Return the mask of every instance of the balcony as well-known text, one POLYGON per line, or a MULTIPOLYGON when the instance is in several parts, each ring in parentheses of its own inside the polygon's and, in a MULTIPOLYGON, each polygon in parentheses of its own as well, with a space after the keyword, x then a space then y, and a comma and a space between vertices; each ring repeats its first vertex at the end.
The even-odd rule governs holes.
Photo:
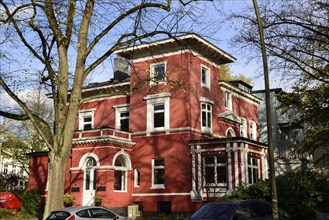
POLYGON ((84 130, 79 130, 74 133, 73 140, 73 144, 89 143, 104 142, 113 142, 126 145, 134 145, 134 144, 131 139, 131 132, 127 132, 119 130, 112 128, 100 128, 102 129, 84 130))

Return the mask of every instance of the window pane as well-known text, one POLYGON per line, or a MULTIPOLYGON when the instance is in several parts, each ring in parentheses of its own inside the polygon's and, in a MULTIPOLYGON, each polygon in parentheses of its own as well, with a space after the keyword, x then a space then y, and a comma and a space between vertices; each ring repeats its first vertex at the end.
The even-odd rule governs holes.
POLYGON ((123 171, 115 170, 115 176, 114 189, 117 190, 123 190, 122 187, 122 179, 123 171))
POLYGON ((128 133, 129 129, 129 119, 121 119, 120 122, 120 130, 123 131, 127 131, 128 133))
POLYGON ((211 128, 211 114, 209 111, 207 114, 207 127, 210 128, 211 128))
POLYGON ((206 183, 215 183, 215 171, 214 167, 205 167, 205 177, 206 183))
POLYGON ((226 163, 226 157, 224 156, 217 156, 217 163, 226 163))
POLYGON ((164 169, 155 169, 154 172, 154 184, 164 184, 164 169))
POLYGON ((164 104, 162 103, 163 104, 158 104, 154 105, 154 111, 157 111, 164 110, 164 104))
POLYGON ((214 164, 215 160, 214 162, 214 157, 205 157, 205 164, 214 164))
POLYGON ((226 183, 226 166, 219 166, 221 167, 217 167, 217 183, 226 183))
POLYGON ((160 64, 154 67, 154 77, 156 82, 157 82, 161 81, 160 82, 165 80, 165 66, 164 64, 160 64))
POLYGON ((164 113, 155 113, 154 116, 154 127, 156 128, 160 127, 164 127, 164 113))
POLYGON ((207 116, 206 112, 202 112, 202 126, 205 127, 207 126, 207 116))
POLYGON ((84 122, 91 122, 92 121, 92 117, 84 117, 83 121, 84 119, 84 122))
POLYGON ((86 171, 85 184, 85 189, 88 190, 90 189, 90 171, 88 170, 86 171))
POLYGON ((121 115, 119 116, 124 117, 129 117, 129 112, 124 112, 119 114, 121 115))
POLYGON ((154 166, 164 166, 164 159, 162 158, 157 158, 159 159, 154 159, 154 166))
POLYGON ((92 129, 92 125, 90 124, 86 124, 83 126, 83 130, 91 130, 92 129))

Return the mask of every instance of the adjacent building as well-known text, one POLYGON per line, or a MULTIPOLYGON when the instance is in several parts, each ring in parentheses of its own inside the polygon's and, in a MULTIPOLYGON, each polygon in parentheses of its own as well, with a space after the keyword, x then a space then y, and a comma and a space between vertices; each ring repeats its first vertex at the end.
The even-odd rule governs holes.
MULTIPOLYGON (((292 123, 294 122, 294 118, 289 117, 289 112, 284 112, 278 108, 280 106, 280 102, 277 96, 281 94, 287 93, 280 88, 276 88, 274 89, 270 89, 271 117, 272 119, 272 136, 274 148, 274 152, 276 175, 281 175, 285 173, 294 172, 300 169, 302 165, 303 158, 298 155, 292 146, 296 144, 304 138, 304 128, 293 128, 292 123)), ((263 100, 259 106, 259 123, 260 141, 267 144, 267 126, 266 111, 265 94, 265 90, 257 90, 252 92, 256 96, 263 100)))
MULTIPOLYGON (((205 201, 216 199, 233 191, 241 183, 252 184, 259 179, 268 179, 267 146, 259 140, 258 126, 259 128, 258 109, 261 99, 251 93, 252 87, 240 81, 221 81, 220 65, 233 62, 235 58, 194 33, 171 39, 165 39, 118 50, 113 79, 106 82, 92 84, 83 89, 83 98, 76 121, 76 129, 72 146, 72 156, 67 166, 66 179, 66 192, 76 196, 75 205, 93 205, 96 196, 103 196, 102 205, 110 207, 124 207, 135 202, 143 211, 150 212, 180 213, 193 211, 205 201)), ((49 172, 47 152, 30 154, 30 175, 29 188, 39 188, 46 197, 47 191, 47 173, 49 172)))

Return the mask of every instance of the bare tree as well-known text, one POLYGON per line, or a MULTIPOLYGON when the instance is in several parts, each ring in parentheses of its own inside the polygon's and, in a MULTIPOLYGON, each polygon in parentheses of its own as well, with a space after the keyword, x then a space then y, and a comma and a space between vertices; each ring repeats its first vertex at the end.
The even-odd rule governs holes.
POLYGON ((44 217, 52 210, 58 209, 63 206, 63 199, 66 165, 69 158, 76 119, 84 82, 102 64, 107 62, 116 49, 142 42, 153 36, 162 35, 171 36, 180 30, 180 21, 186 26, 193 15, 193 8, 188 5, 194 1, 186 1, 180 0, 174 3, 170 0, 164 1, 97 1, 92 0, 82 1, 51 0, 26 2, 5 0, 0 2, 1 6, 0 10, 1 14, 0 19, 1 31, 7 33, 6 46, 11 45, 11 50, 6 49, 17 69, 7 68, 0 73, 0 84, 5 91, 19 106, 23 113, 19 111, 9 111, 3 107, 0 110, 0 115, 17 120, 30 120, 48 147, 51 170, 49 178, 49 185, 44 217), (53 129, 41 116, 34 113, 28 104, 17 96, 17 87, 23 89, 35 85, 37 81, 49 89, 53 101, 54 113, 54 125, 53 129), (15 41, 8 41, 15 38, 20 39, 15 41), (38 66, 41 71, 37 72, 38 66))
MULTIPOLYGON (((328 83, 328 72, 329 52, 328 54, 329 32, 328 20, 329 6, 328 1, 322 0, 304 0, 298 3, 291 1, 261 1, 260 8, 264 29, 264 33, 266 48, 270 63, 270 69, 277 74, 281 74, 282 78, 295 81, 305 76, 318 81, 328 83)), ((250 51, 259 51, 260 45, 257 28, 257 22, 252 15, 254 11, 252 7, 241 14, 233 14, 229 17, 235 20, 240 25, 238 33, 233 40, 234 45, 239 45, 241 49, 245 49, 249 54, 256 54, 253 58, 259 58, 256 53, 251 53, 250 51)))

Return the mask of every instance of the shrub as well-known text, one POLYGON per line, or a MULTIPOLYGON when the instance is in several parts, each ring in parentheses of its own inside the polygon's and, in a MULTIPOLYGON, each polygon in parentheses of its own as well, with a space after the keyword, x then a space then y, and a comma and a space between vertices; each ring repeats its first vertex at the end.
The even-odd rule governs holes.
POLYGON ((239 185, 236 190, 231 193, 231 195, 227 195, 223 197, 223 199, 228 200, 239 200, 256 199, 269 201, 271 200, 271 196, 270 187, 268 181, 260 180, 258 180, 255 184, 251 185, 239 185))
POLYGON ((280 208, 284 211, 284 216, 290 219, 315 219, 315 215, 317 210, 318 205, 322 202, 323 198, 323 194, 320 190, 316 188, 317 182, 316 174, 309 170, 304 169, 298 172, 282 175, 277 178, 277 183, 278 199, 280 208))
POLYGON ((16 210, 4 208, 0 208, 0 218, 8 218, 16 215, 16 210))
POLYGON ((16 195, 18 196, 22 199, 23 203, 21 210, 21 214, 34 215, 38 215, 40 211, 40 201, 41 195, 39 191, 37 190, 26 190, 22 193, 16 195))
POLYGON ((64 193, 63 200, 63 205, 66 207, 72 206, 74 203, 75 197, 73 195, 66 193, 65 195, 64 193))

